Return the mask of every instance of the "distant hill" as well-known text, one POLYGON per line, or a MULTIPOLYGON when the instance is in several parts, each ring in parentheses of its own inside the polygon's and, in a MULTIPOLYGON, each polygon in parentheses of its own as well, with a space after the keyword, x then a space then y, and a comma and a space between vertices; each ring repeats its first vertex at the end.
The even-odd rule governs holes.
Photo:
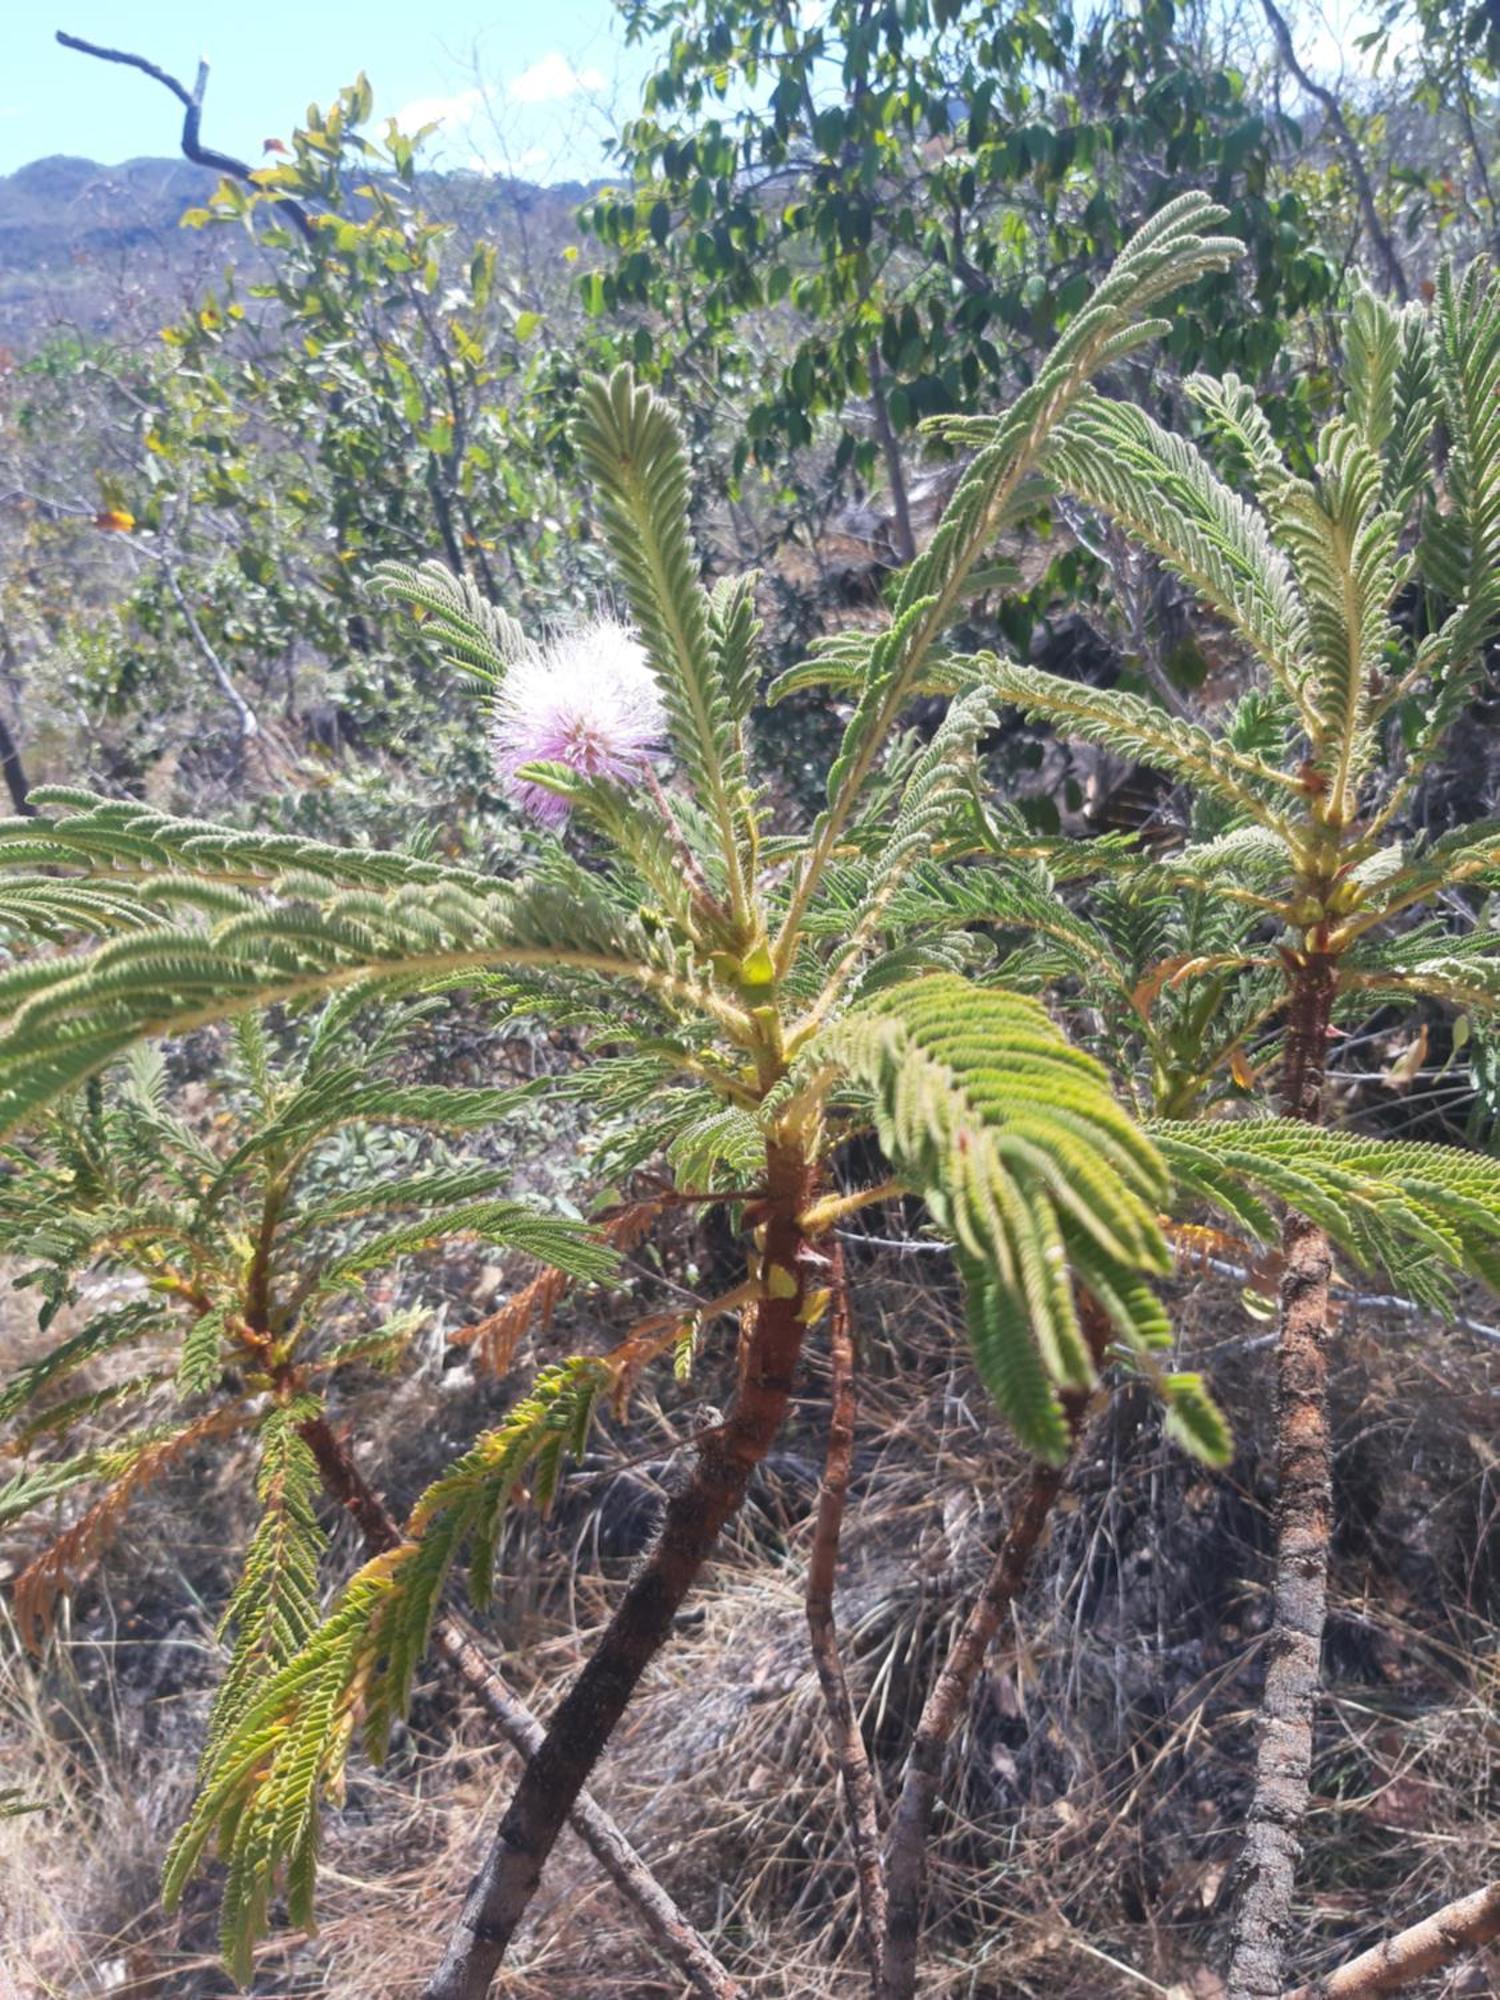
MULTIPOLYGON (((230 263, 244 260, 244 238, 225 229, 183 230, 178 222, 185 209, 205 202, 220 176, 179 158, 141 158, 110 167, 63 154, 40 159, 0 179, 0 345, 22 353, 64 327, 127 338, 153 329, 230 263)), ((578 183, 541 187, 522 181, 461 174, 427 177, 422 191, 433 212, 450 217, 470 236, 519 232, 518 255, 568 234, 572 212, 591 189, 578 183)))
POLYGON ((209 247, 201 233, 181 230, 177 221, 184 209, 207 198, 218 177, 183 160, 142 159, 109 168, 71 156, 51 156, 0 179, 0 342, 14 349, 28 349, 64 323, 90 333, 130 333, 143 318, 155 320, 225 258, 224 246, 209 247))

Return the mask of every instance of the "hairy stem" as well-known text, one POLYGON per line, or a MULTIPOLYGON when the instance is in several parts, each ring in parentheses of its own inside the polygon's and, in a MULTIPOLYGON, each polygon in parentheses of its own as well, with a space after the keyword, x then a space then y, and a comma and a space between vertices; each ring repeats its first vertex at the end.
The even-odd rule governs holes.
MULTIPOLYGON (((637 1912, 649 1937, 665 1959, 678 1968, 701 2000, 738 2000, 738 1988, 609 1815, 584 1791, 578 1795, 569 1814, 570 1824, 629 1905, 637 1912)), ((451 1613, 439 1613, 433 1628, 433 1647, 461 1679, 508 1742, 525 1759, 534 1755, 545 1738, 542 1727, 486 1658, 465 1620, 451 1613)), ((326 1419, 320 1415, 299 1428, 316 1460, 326 1493, 349 1513, 370 1555, 398 1546, 401 1536, 396 1524, 326 1419)))
POLYGON ((658 1543, 626 1591, 594 1652, 555 1712, 542 1743, 526 1768, 468 1896, 444 1957, 425 1990, 424 2000, 482 2000, 532 1898, 567 1814, 623 1715, 644 1672, 671 1635, 675 1616, 782 1425, 802 1344, 804 1300, 823 1264, 797 1221, 813 1192, 813 1174, 799 1149, 769 1144, 763 1273, 768 1295, 746 1318, 738 1392, 724 1424, 703 1438, 692 1477, 669 1501, 658 1543))
POLYGON ((886 1873, 889 1907, 879 1994, 881 2000, 911 2000, 916 1990, 917 1957, 926 1874, 928 1837, 948 1747, 966 1710, 986 1653, 1021 1588, 1064 1476, 1061 1468, 1035 1463, 1022 1498, 978 1596, 951 1647, 926 1702, 911 1750, 887 1846, 886 1873))
POLYGON ((811 1648, 822 1691, 845 1799, 855 1859, 862 1937, 875 1992, 879 1991, 887 1902, 881 1853, 876 1779, 852 1701, 838 1646, 833 1599, 841 1529, 852 1464, 856 1401, 853 1345, 842 1247, 835 1243, 832 1252, 832 1299, 829 1318, 830 1410, 827 1450, 806 1585, 806 1609, 811 1648))
POLYGON ((1364 1996, 1388 1994, 1442 1967, 1463 1954, 1500 1936, 1500 1882, 1495 1882, 1466 1897, 1451 1902, 1383 1944, 1364 1953, 1322 1979, 1297 1989, 1286 2000, 1364 2000, 1364 1996))
MULTIPOLYGON (((1318 1697, 1332 1519, 1331 1453, 1327 1403, 1327 1353, 1333 1255, 1325 1230, 1293 1211, 1284 1222, 1275 1445, 1278 1484, 1273 1614, 1257 1738, 1254 1784, 1246 1825, 1233 1922, 1229 1982, 1230 2000, 1278 2000, 1290 1931, 1301 1831, 1308 1804, 1315 1706, 1318 1697)), ((1320 1122, 1335 978, 1332 960, 1312 951, 1296 966, 1290 1003, 1282 1090, 1284 1114, 1313 1123, 1320 1122)))

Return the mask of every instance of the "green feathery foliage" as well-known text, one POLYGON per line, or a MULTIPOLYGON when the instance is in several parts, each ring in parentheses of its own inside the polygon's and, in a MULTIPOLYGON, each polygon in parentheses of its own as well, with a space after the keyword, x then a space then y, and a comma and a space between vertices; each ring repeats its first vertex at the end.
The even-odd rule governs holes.
MULTIPOLYGON (((205 1785, 267 1689, 318 1635, 327 1537, 318 1517, 326 1477, 309 1440, 349 1386, 398 1364, 425 1312, 384 1313, 374 1327, 346 1295, 366 1276, 469 1238, 545 1263, 541 1276, 556 1282, 610 1278, 618 1260, 607 1242, 584 1224, 490 1195, 505 1169, 455 1156, 447 1139, 513 1110, 533 1093, 385 1082, 381 1074, 406 1059, 425 1010, 378 1008, 356 993, 331 1000, 299 1028, 242 1015, 216 1075, 210 1105, 190 1116, 177 1107, 162 1060, 151 1051, 61 1103, 41 1132, 9 1147, 0 1178, 0 1248, 25 1264, 20 1282, 39 1291, 41 1332, 101 1274, 135 1279, 146 1295, 92 1316, 0 1385, 0 1423, 21 1466, 0 1488, 0 1522, 49 1515, 51 1536, 15 1586, 19 1622, 28 1635, 49 1628, 53 1605, 100 1558, 125 1511, 151 1484, 196 1453, 233 1451, 253 1462, 259 1518, 219 1625, 227 1654, 201 1753, 205 1785), (105 1370, 117 1379, 69 1396, 75 1378, 105 1370), (84 1493, 89 1504, 57 1520, 84 1493)), ((226 1952, 242 1977, 265 1906, 265 1857, 235 1848, 223 1908, 226 1952)), ((413 1596, 404 1629, 432 1614, 413 1596)))
POLYGON ((221 1913, 225 1956, 233 1977, 247 1981, 253 1966, 253 1941, 265 1932, 270 1894, 276 1870, 283 1867, 288 1913, 293 1924, 312 1929, 318 1846, 317 1803, 325 1776, 340 1769, 358 1718, 348 1693, 370 1661, 383 1603, 400 1574, 404 1552, 398 1551, 367 1564, 352 1581, 337 1608, 293 1659, 271 1676, 236 1719, 234 1731, 208 1772, 191 1817, 173 1845, 164 1876, 163 1900, 172 1907, 215 1835, 227 1870, 221 1913), (261 1814, 245 1809, 249 1797, 277 1800, 275 1812, 261 1814))
MULTIPOLYGON (((1139 693, 1088 687, 1012 662, 995 662, 986 679, 996 696, 1071 737, 1153 765, 1177 780, 1192 803, 1188 844, 1111 872, 1111 892, 1168 916, 1153 967, 1135 958, 1127 979, 1153 1061, 1166 1047, 1151 1018, 1165 1003, 1182 1023, 1188 987, 1202 996, 1199 1025, 1154 1072, 1155 1101, 1173 1113, 1231 1082, 1243 1096, 1278 1061, 1281 1007, 1304 967, 1330 967, 1336 1020, 1378 1003, 1443 1002, 1483 1018, 1500 997, 1500 951, 1470 898, 1500 881, 1500 840, 1484 825, 1428 841, 1401 832, 1418 781, 1463 706, 1486 645, 1500 627, 1500 418, 1500 284, 1482 263, 1460 281, 1444 271, 1431 308, 1395 309, 1362 295, 1350 320, 1342 404, 1319 434, 1310 478, 1283 462, 1249 388, 1231 378, 1190 384, 1212 434, 1248 477, 1249 497, 1221 478, 1192 440, 1166 432, 1142 411, 1092 393, 1062 419, 1046 474, 1152 551, 1234 635, 1263 679, 1222 723, 1186 720, 1139 693), (1211 938, 1183 912, 1213 912, 1211 938)), ((1100 982, 1099 953, 1078 949, 1069 970, 1120 1015, 1121 978, 1100 982)), ((952 435, 980 445, 996 427, 968 419, 952 435)), ((1100 915, 1091 897, 1081 928, 1100 915)))
POLYGON ((1148 699, 1121 691, 1095 688, 1007 660, 995 664, 990 683, 996 695, 1035 719, 1048 720, 1064 734, 1104 747, 1119 755, 1168 768, 1186 784, 1215 795, 1229 809, 1278 832, 1286 820, 1277 809, 1277 796, 1294 790, 1296 781, 1257 760, 1216 743, 1207 730, 1175 717, 1148 699))
POLYGON ((818 826, 784 925, 778 959, 785 966, 800 918, 894 722, 924 675, 935 646, 954 619, 974 566, 1006 527, 1035 505, 1034 480, 1063 414, 1083 397, 1097 372, 1164 332, 1164 322, 1147 317, 1152 306, 1194 278, 1230 265, 1243 251, 1238 241, 1207 234, 1225 215, 1198 195, 1187 194, 1166 205, 1125 247, 1108 277, 1072 320, 1028 389, 992 427, 964 475, 929 547, 901 577, 888 630, 870 644, 858 702, 828 777, 828 809, 818 826))
MULTIPOLYGON (((351 1578, 330 1618, 314 1631, 308 1622, 293 1647, 266 1646, 272 1670, 260 1684, 238 1686, 232 1717, 225 1683, 226 1726, 212 1729, 204 1755, 198 1799, 168 1858, 163 1887, 168 1908, 177 1901, 210 1839, 217 1837, 228 1871, 223 1910, 225 1954, 236 1977, 249 1977, 251 1941, 264 1928, 269 1882, 283 1870, 292 1921, 311 1927, 321 1800, 339 1787, 356 1729, 372 1758, 383 1757, 392 1725, 405 1714, 444 1585, 467 1545, 472 1593, 482 1602, 492 1589, 495 1544, 507 1504, 529 1470, 534 1501, 545 1510, 553 1497, 565 1455, 580 1455, 598 1400, 613 1385, 614 1371, 604 1358, 578 1357, 544 1371, 500 1428, 486 1434, 416 1502, 402 1546, 373 1558, 351 1578)), ((266 1584, 250 1587, 255 1547, 230 1616, 247 1593, 263 1628, 267 1619, 266 1584)), ((274 1628, 274 1641, 291 1636, 289 1621, 274 1628)))
POLYGON ((688 526, 689 464, 676 423, 658 399, 622 366, 606 381, 596 379, 584 385, 576 434, 581 462, 594 483, 601 519, 639 632, 663 692, 674 745, 699 806, 712 815, 719 834, 734 918, 742 928, 749 918, 743 865, 745 844, 753 838, 742 726, 755 681, 747 666, 754 635, 745 584, 731 585, 740 599, 738 610, 724 597, 717 608, 699 580, 699 568, 688 526))
MULTIPOLYGON (((1297 1603, 1282 1590, 1250 1821, 1254 1838, 1291 1842, 1308 1788, 1307 1737, 1315 1698, 1332 1488, 1315 1468, 1328 1447, 1327 1393, 1317 1352, 1335 1328, 1328 1302, 1334 1252, 1397 1272, 1404 1293, 1441 1302, 1459 1273, 1496 1287, 1493 1174, 1461 1155, 1329 1135, 1340 1029, 1392 1004, 1492 1018, 1500 991, 1500 939, 1474 894, 1495 888, 1500 851, 1488 826, 1426 841, 1416 788, 1467 702, 1487 647, 1500 632, 1500 279, 1480 264, 1460 282, 1443 272, 1430 309, 1361 296, 1348 320, 1341 385, 1303 465, 1282 457, 1251 386, 1232 378, 1188 384, 1224 474, 1194 441, 1167 433, 1142 412, 1091 394, 1063 414, 1044 473, 1185 586, 1240 651, 1250 695, 1225 717, 1123 688, 1093 689, 1012 661, 995 664, 986 684, 1033 719, 1166 773, 1187 801, 1188 841, 1109 875, 1109 891, 1162 918, 1156 953, 1121 1006, 1122 981, 1074 951, 1075 999, 1100 1006, 1123 1069, 1149 1067, 1148 1095, 1177 1121, 1155 1131, 1184 1203, 1210 1202, 1260 1242, 1275 1234, 1309 1283, 1282 1288, 1277 1453, 1282 1481, 1277 1564, 1307 1592, 1297 1603), (1282 1120, 1215 1117, 1232 1096, 1257 1103, 1270 1079, 1282 1120)), ((1248 1869, 1239 1901, 1231 1986, 1268 1978, 1266 1951, 1289 1923, 1291 1860, 1248 1869)), ((982 451, 1001 426, 967 423, 955 434, 982 451)), ((1425 1020, 1410 1049, 1419 1064, 1429 1043, 1425 1020)))
POLYGON ((1451 1300, 1453 1277, 1464 1273, 1500 1291, 1500 1160, 1438 1144, 1393 1142, 1341 1133, 1282 1118, 1181 1121, 1150 1121, 1147 1126, 1181 1194, 1214 1205, 1258 1244, 1274 1243, 1278 1226, 1266 1198, 1283 1203, 1316 1220, 1358 1268, 1384 1270, 1405 1294, 1440 1308, 1451 1300))
POLYGON ((318 1401, 305 1395, 278 1406, 259 1429, 260 1461, 255 1484, 262 1515, 245 1555, 242 1571, 221 1619, 220 1635, 234 1635, 230 1661, 216 1694, 203 1753, 203 1767, 210 1768, 225 1734, 232 1730, 260 1684, 298 1652, 319 1623, 319 1568, 327 1542, 315 1509, 321 1486, 317 1463, 299 1428, 322 1414, 318 1401))
POLYGON ((1168 1194, 1162 1162, 1116 1105, 1103 1068, 1065 1042, 1036 1001, 953 978, 933 977, 894 989, 846 1017, 816 1044, 870 1091, 881 1144, 903 1184, 924 1197, 937 1223, 953 1239, 966 1290, 969 1328, 980 1373, 1025 1442, 1042 1456, 1061 1463, 1070 1447, 1069 1428, 1058 1390, 1092 1388, 1099 1366, 1079 1324, 1073 1284, 1086 1285, 1122 1340, 1143 1351, 1171 1339, 1162 1307, 1140 1274, 1171 1269, 1156 1217, 1168 1194))

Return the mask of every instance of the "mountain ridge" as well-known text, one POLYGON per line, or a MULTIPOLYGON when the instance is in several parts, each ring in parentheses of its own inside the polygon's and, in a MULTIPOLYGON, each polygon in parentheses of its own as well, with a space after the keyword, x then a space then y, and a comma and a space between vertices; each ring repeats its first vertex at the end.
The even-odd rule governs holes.
MULTIPOLYGON (((222 178, 218 172, 175 156, 140 156, 111 166, 74 154, 53 154, 27 163, 0 179, 0 345, 23 353, 64 329, 81 336, 123 337, 159 323, 163 310, 183 306, 230 263, 245 264, 216 230, 182 230, 183 210, 203 204, 222 178)), ((517 178, 460 172, 419 176, 423 195, 434 212, 463 222, 477 233, 500 226, 507 216, 533 216, 561 224, 600 182, 539 184, 517 178)))

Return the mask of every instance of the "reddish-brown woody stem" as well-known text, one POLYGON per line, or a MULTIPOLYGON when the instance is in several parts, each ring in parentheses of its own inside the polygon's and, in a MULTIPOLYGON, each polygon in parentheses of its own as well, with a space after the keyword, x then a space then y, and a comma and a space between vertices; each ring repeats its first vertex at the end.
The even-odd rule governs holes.
POLYGON ((626 1591, 598 1646, 554 1713, 543 1742, 527 1767, 469 1894, 443 1960, 425 1990, 424 2000, 482 2000, 532 1898, 566 1817, 652 1660, 669 1639, 678 1612, 725 1524, 742 1503, 751 1476, 770 1448, 786 1414, 804 1331, 803 1309, 825 1266, 797 1220, 814 1193, 813 1172, 799 1150, 768 1144, 762 1275, 768 1296, 747 1314, 739 1388, 724 1424, 702 1439, 693 1476, 669 1500, 657 1545, 626 1591))

